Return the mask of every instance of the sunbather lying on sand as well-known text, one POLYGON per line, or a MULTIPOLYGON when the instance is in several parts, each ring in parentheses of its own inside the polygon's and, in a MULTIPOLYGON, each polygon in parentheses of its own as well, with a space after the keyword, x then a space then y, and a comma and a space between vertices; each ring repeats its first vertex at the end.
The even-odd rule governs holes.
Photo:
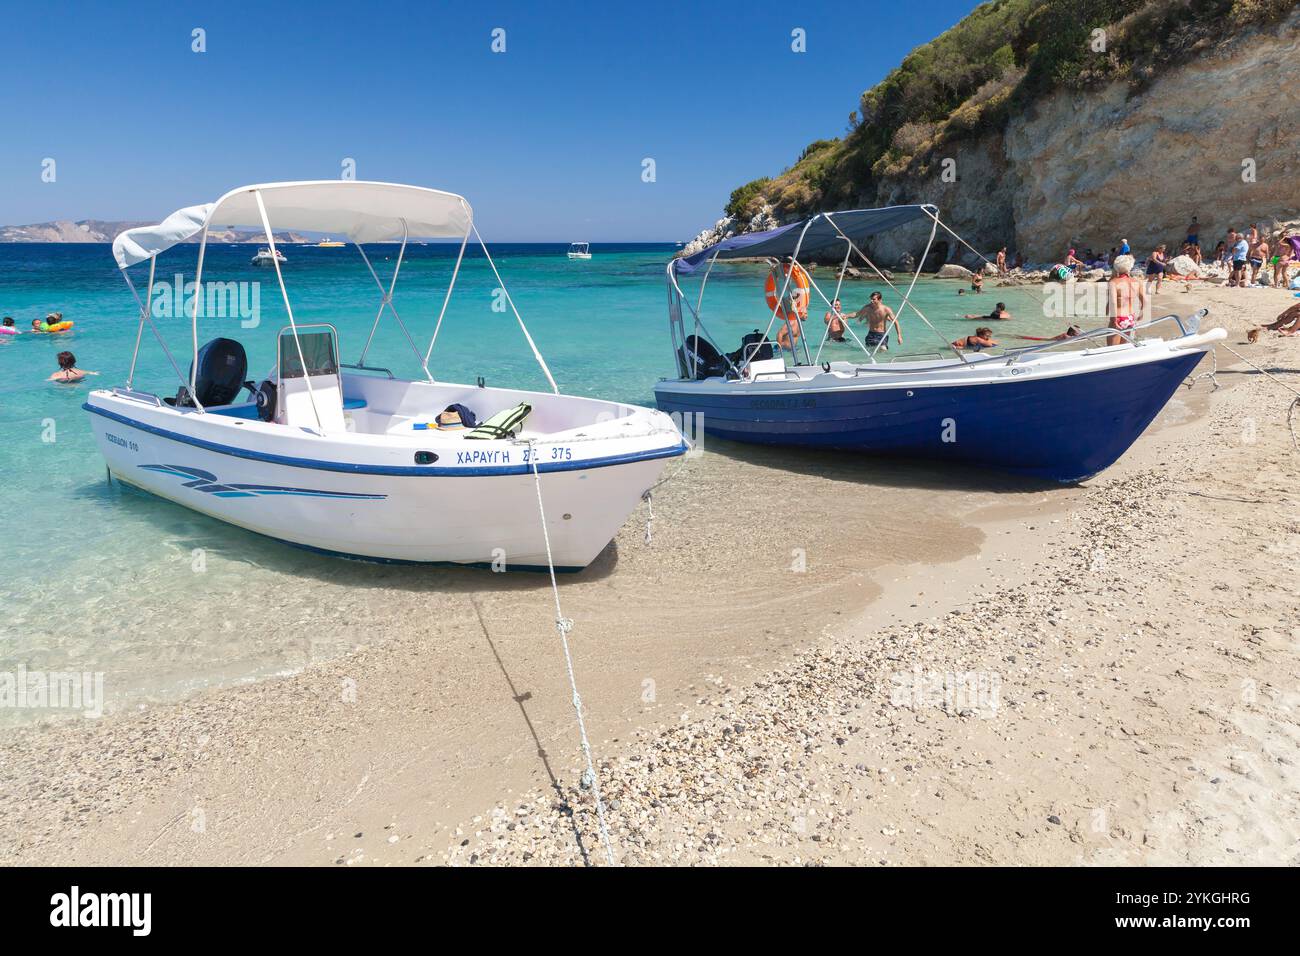
POLYGON ((1287 336, 1300 334, 1300 302, 1282 312, 1274 322, 1264 325, 1260 329, 1276 331, 1287 336))

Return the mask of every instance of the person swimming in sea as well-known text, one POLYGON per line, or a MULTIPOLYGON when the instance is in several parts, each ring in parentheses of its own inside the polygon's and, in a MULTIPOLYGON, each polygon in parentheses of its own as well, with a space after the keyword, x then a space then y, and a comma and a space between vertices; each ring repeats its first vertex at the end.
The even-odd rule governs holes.
POLYGON ((802 318, 796 314, 786 320, 778 322, 777 343, 780 348, 796 354, 796 348, 802 335, 802 318))
POLYGON ((877 290, 870 294, 868 304, 848 318, 861 319, 867 323, 868 331, 863 343, 867 348, 888 350, 888 336, 890 324, 894 329, 898 344, 902 345, 901 327, 893 310, 884 304, 882 294, 877 290))
POLYGON ((992 339, 992 329, 988 327, 978 327, 974 335, 966 336, 951 343, 954 348, 965 350, 980 351, 986 348, 997 346, 997 342, 992 339))
POLYGON ((825 313, 824 322, 828 327, 828 337, 831 342, 845 343, 845 317, 842 311, 841 300, 837 298, 833 301, 831 310, 825 313))
POLYGON ((89 375, 98 375, 99 373, 80 369, 76 367, 76 359, 74 354, 68 351, 61 351, 57 356, 59 370, 51 374, 47 380, 52 382, 74 384, 79 382, 89 375))
POLYGON ((1019 335, 1014 337, 1021 340, 1030 341, 1059 341, 1079 336, 1082 331, 1080 326, 1071 324, 1065 331, 1049 337, 1019 335))
POLYGON ((1006 305, 1002 302, 998 302, 993 310, 988 315, 978 314, 967 314, 963 317, 968 320, 1009 320, 1013 317, 1006 309, 1006 305))

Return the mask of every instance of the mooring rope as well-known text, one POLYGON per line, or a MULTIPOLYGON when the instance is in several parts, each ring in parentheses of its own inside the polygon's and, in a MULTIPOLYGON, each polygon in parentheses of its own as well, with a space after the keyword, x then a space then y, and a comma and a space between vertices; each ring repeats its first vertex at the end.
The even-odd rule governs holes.
POLYGON ((643 493, 642 498, 647 504, 648 513, 644 538, 645 544, 650 545, 653 541, 653 525, 654 521, 653 502, 653 488, 647 490, 643 493))
POLYGON ((1221 386, 1217 379, 1217 355, 1214 350, 1210 350, 1209 355, 1211 362, 1211 368, 1207 371, 1190 376, 1186 379, 1185 383, 1189 389, 1199 381, 1206 378, 1210 379, 1215 390, 1221 386))
POLYGON ((1292 440, 1294 449, 1300 453, 1300 437, 1298 437, 1295 422, 1297 409, 1300 409, 1300 391, 1283 381, 1275 375, 1247 358, 1225 344, 1220 342, 1220 346, 1265 376, 1296 396, 1289 407, 1287 415, 1288 426, 1292 440))
POLYGON ((538 467, 535 441, 529 439, 528 444, 536 488, 538 505, 555 605, 556 625, 561 638, 572 695, 572 703, 575 709, 582 747, 587 766, 585 777, 592 789, 595 799, 599 830, 608 863, 614 865, 615 861, 605 817, 605 810, 586 729, 581 698, 578 690, 568 640, 568 635, 575 623, 563 615, 552 553, 546 521, 538 467))

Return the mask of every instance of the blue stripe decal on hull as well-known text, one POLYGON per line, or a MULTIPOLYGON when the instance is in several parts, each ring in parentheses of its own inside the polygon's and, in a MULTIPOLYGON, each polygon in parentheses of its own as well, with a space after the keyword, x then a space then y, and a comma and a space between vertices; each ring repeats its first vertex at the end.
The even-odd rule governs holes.
POLYGON ((387 495, 382 494, 337 492, 324 490, 241 483, 222 483, 210 472, 190 466, 170 465, 138 465, 139 469, 175 476, 185 480, 182 486, 223 498, 256 497, 272 495, 363 500, 385 500, 387 495))
MULTIPOLYGON (((424 477, 470 477, 532 475, 532 464, 450 468, 434 466, 396 466, 348 463, 277 455, 223 444, 185 435, 152 425, 85 403, 82 409, 134 428, 175 441, 229 456, 298 468, 354 474, 424 477)), ((648 451, 583 460, 537 463, 538 472, 544 473, 585 470, 682 456, 688 449, 683 439, 676 446, 648 451)))

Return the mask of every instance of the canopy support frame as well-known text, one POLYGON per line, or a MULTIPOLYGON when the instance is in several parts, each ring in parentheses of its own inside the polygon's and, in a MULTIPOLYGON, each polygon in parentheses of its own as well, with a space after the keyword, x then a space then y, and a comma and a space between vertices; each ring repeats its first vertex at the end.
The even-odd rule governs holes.
POLYGON ((498 286, 510 307, 536 360, 555 394, 559 395, 559 389, 551 372, 535 343, 516 307, 514 301, 505 285, 485 243, 475 224, 471 224, 471 228, 498 282, 498 286))
POLYGON ((425 354, 425 366, 426 370, 438 337, 459 273, 472 228, 467 228, 461 242, 452 274, 434 329, 428 348, 425 354))
POLYGON ((385 307, 392 313, 427 379, 432 384, 433 378, 428 369, 426 359, 421 354, 403 321, 392 303, 392 298, 404 258, 405 251, 409 237, 407 222, 403 219, 403 238, 398 257, 389 286, 386 292, 382 282, 360 243, 353 242, 381 293, 381 300, 377 314, 357 365, 364 367, 366 358, 385 307))
POLYGON ((150 328, 177 376, 178 380, 182 386, 187 386, 187 378, 180 370, 171 352, 153 320, 150 305, 155 272, 156 256, 150 256, 150 273, 148 293, 142 301, 126 269, 121 270, 123 277, 137 302, 140 309, 140 318, 132 360, 126 384, 128 390, 132 389, 144 324, 148 322, 150 328))
MULTIPOLYGON (((314 417, 317 421, 318 431, 323 434, 324 428, 317 404, 307 364, 303 353, 296 323, 283 278, 282 272, 269 219, 260 190, 254 190, 254 195, 268 241, 271 254, 287 315, 293 333, 295 344, 314 417)), ((197 367, 197 323, 195 319, 195 360, 192 370, 192 380, 197 367)), ((201 282, 196 285, 196 298, 201 292, 201 282)), ((200 248, 200 263, 202 260, 203 246, 200 248)), ((203 238, 206 246, 206 226, 203 238)))

